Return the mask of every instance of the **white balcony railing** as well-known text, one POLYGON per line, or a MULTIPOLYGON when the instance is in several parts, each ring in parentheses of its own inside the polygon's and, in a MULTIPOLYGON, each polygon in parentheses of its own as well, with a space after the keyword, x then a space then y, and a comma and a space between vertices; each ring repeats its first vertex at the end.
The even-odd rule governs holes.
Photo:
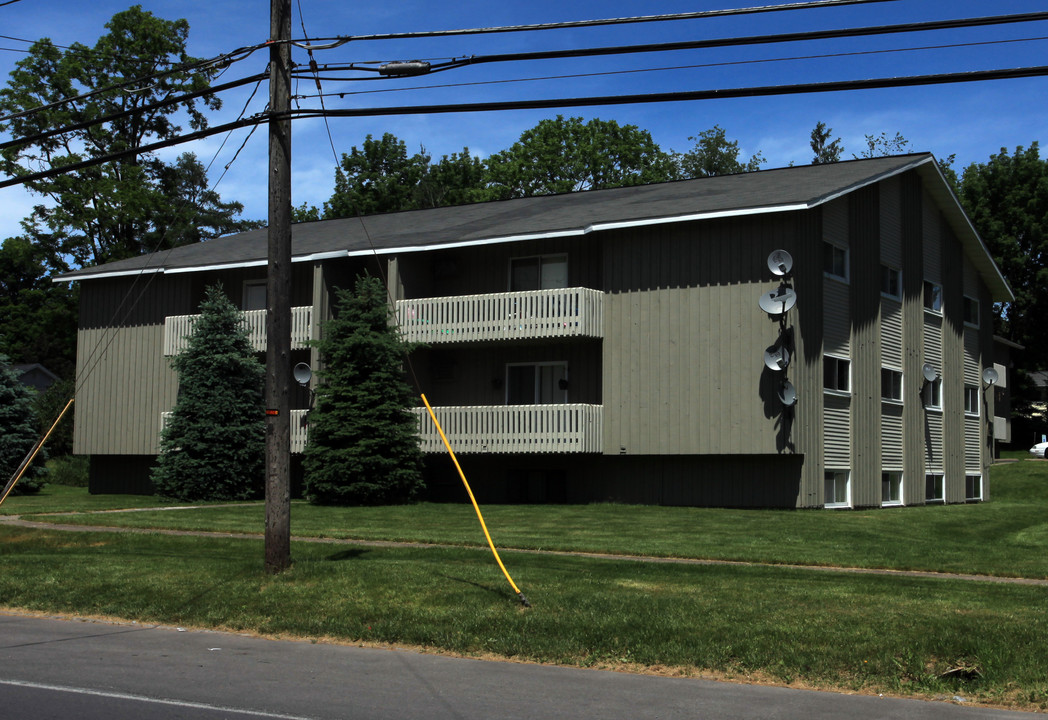
MULTIPOLYGON (((307 436, 306 416, 307 410, 303 409, 291 410, 290 431, 290 437, 291 453, 301 454, 305 448, 307 436)), ((161 412, 161 432, 163 431, 173 412, 161 412)))
POLYGON ((560 289, 401 300, 396 303, 397 318, 404 340, 428 344, 534 338, 575 337, 603 337, 603 292, 582 287, 560 289))
MULTIPOLYGON (((187 337, 191 334, 193 325, 199 315, 166 316, 164 327, 163 350, 165 356, 177 355, 184 350, 187 344, 187 337)), ((291 335, 292 349, 304 349, 311 335, 312 307, 308 306, 292 307, 292 322, 291 335)), ((243 311, 242 313, 252 346, 257 352, 266 352, 266 310, 243 311)))
MULTIPOLYGON (((454 451, 460 453, 599 453, 603 450, 603 408, 599 405, 575 404, 554 405, 434 407, 434 413, 454 451)), ((421 449, 428 453, 445 453, 445 447, 425 407, 412 409, 420 419, 421 449)))
MULTIPOLYGON (((456 454, 487 453, 600 453, 603 449, 603 409, 601 405, 564 404, 560 405, 488 406, 435 407, 434 412, 456 454)), ((446 449, 425 407, 411 409, 420 422, 420 448, 426 453, 444 453, 446 449)), ((307 439, 306 409, 291 410, 291 452, 298 454, 304 451, 307 439)), ((161 430, 165 427, 172 413, 164 411, 161 415, 161 430)))

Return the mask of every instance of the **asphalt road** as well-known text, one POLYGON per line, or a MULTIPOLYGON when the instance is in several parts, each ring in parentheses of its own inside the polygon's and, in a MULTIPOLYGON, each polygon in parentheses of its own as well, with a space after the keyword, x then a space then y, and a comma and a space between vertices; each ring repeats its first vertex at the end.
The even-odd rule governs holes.
POLYGON ((186 631, 173 628, 0 614, 0 717, 34 719, 118 720, 122 719, 253 720, 265 719, 444 720, 571 718, 575 720, 706 718, 749 720, 759 718, 957 720, 984 718, 1031 718, 1031 714, 991 710, 944 702, 929 702, 809 691, 445 657, 403 650, 361 648, 296 641, 277 641, 226 633, 186 631))

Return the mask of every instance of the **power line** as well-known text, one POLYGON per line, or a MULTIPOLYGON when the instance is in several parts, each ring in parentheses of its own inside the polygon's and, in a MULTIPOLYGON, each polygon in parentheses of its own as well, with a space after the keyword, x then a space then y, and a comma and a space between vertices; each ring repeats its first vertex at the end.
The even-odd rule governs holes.
POLYGON ((331 41, 332 45, 355 41, 425 38, 534 31, 669 21, 675 21, 765 13, 886 2, 893 2, 897 0, 813 0, 808 2, 797 2, 744 8, 700 11, 682 13, 548 23, 437 31, 428 31, 314 38, 294 42, 298 47, 306 47, 302 43, 316 41, 331 41))
MULTIPOLYGON (((437 84, 365 90, 338 91, 325 93, 323 97, 340 97, 424 90, 445 89, 556 80, 602 77, 679 70, 728 67, 736 66, 864 56, 933 50, 956 49, 1048 40, 1048 36, 1039 36, 1012 39, 958 43, 836 53, 788 56, 748 60, 741 60, 607 71, 479 81, 472 82, 437 84)), ((303 94, 294 97, 299 100, 320 96, 303 94)))
MULTIPOLYGON (((1048 11, 1041 12, 936 21, 790 33, 632 45, 499 54, 463 57, 430 66, 434 72, 476 64, 573 58, 716 48, 811 41, 977 27, 1048 20, 1048 11)), ((352 64, 343 66, 330 64, 322 66, 323 71, 363 70, 374 71, 379 69, 352 64)))
POLYGON ((48 170, 0 181, 0 188, 24 184, 139 154, 143 154, 236 129, 277 119, 331 117, 364 117, 464 113, 621 105, 772 96, 795 94, 820 93, 975 82, 1048 76, 1048 65, 1016 68, 872 79, 696 91, 680 91, 667 93, 509 101, 497 102, 330 110, 302 109, 279 113, 269 112, 171 139, 48 170))

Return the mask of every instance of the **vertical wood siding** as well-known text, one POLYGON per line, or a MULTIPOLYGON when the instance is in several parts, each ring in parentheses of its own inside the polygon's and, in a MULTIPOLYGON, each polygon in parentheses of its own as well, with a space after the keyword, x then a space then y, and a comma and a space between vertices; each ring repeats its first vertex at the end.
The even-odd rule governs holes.
MULTIPOLYGON (((632 454, 704 454, 779 453, 790 440, 781 433, 782 408, 776 393, 782 376, 764 368, 763 353, 780 335, 779 321, 766 315, 758 306, 758 297, 778 286, 766 266, 767 255, 776 248, 793 248, 794 226, 790 216, 779 215, 766 218, 741 218, 610 233, 603 244, 606 281, 604 359, 605 452, 632 454)), ((821 273, 821 269, 808 267, 799 271, 821 273)))
POLYGON ((923 239, 923 279, 932 282, 941 284, 943 280, 943 263, 941 241, 941 220, 939 211, 936 204, 927 193, 924 193, 922 207, 923 239))
POLYGON ((922 378, 921 370, 926 351, 924 345, 923 280, 924 234, 924 197, 920 178, 914 171, 900 177, 900 204, 901 210, 903 307, 902 305, 903 389, 904 393, 902 411, 904 466, 903 502, 908 505, 925 503, 924 490, 926 429, 925 416, 920 397, 922 378))
POLYGON ((964 502, 965 434, 963 406, 964 398, 963 299, 963 256, 961 246, 944 222, 942 227, 943 281, 942 384, 943 414, 943 449, 945 468, 945 489, 947 502, 964 502))
POLYGON ((879 197, 880 207, 880 259, 882 263, 902 271, 903 263, 903 230, 904 222, 902 208, 902 191, 903 179, 899 177, 893 177, 879 183, 880 193, 879 197))
POLYGON ((77 454, 146 455, 156 453, 162 411, 169 410, 177 395, 177 378, 162 350, 164 316, 184 314, 190 309, 189 283, 183 278, 160 278, 153 279, 145 294, 131 305, 144 286, 144 280, 118 278, 83 282, 81 289, 81 325, 78 335, 77 393, 75 407, 74 450, 77 454), (113 311, 123 303, 125 310, 113 321, 113 311))

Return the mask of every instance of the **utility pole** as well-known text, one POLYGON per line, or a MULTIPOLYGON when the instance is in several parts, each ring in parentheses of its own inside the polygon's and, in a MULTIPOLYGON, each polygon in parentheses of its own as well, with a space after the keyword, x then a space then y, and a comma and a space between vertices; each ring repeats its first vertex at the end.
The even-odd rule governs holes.
POLYGON ((285 114, 281 119, 269 119, 269 180, 266 387, 265 570, 271 573, 278 573, 290 567, 290 394, 291 372, 290 356, 291 336, 290 282, 291 278, 291 122, 287 114, 290 110, 291 26, 291 0, 271 0, 270 81, 270 114, 285 114))

